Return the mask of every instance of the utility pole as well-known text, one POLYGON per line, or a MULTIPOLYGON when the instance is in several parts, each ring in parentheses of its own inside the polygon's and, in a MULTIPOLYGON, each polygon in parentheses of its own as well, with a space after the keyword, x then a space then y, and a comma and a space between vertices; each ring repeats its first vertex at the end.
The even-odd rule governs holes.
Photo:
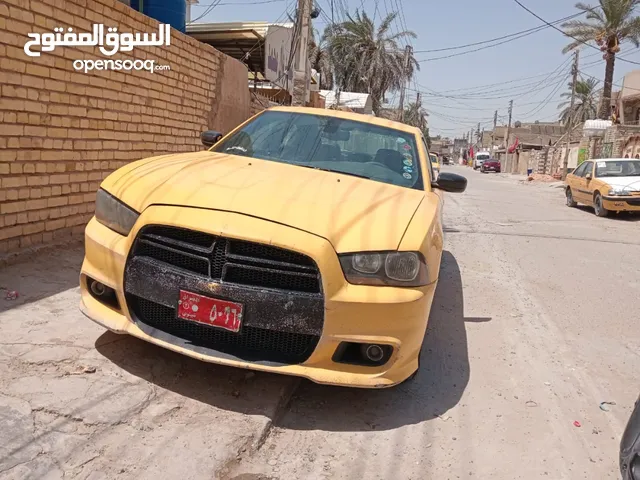
POLYGON ((562 180, 565 180, 568 172, 568 161, 570 146, 570 142, 575 101, 575 97, 579 62, 579 52, 577 49, 574 54, 574 63, 572 69, 572 91, 570 105, 570 114, 567 121, 567 138, 566 149, 563 161, 562 180))
POLYGON ((404 76, 400 93, 399 110, 399 118, 402 123, 404 120, 404 103, 406 83, 406 79, 412 47, 408 44, 405 49, 403 65, 403 74, 404 76))
POLYGON ((508 154, 509 142, 510 133, 511 127, 512 116, 513 106, 513 100, 511 100, 509 104, 508 115, 508 121, 507 132, 505 148, 507 152, 505 153, 508 154))
POLYGON ((419 122, 419 126, 420 130, 424 132, 424 116, 422 115, 421 108, 421 93, 417 91, 417 96, 416 100, 418 111, 419 116, 420 114, 419 122))
POLYGON ((493 128, 491 142, 491 151, 493 157, 495 138, 495 131, 497 127, 498 111, 496 110, 494 114, 493 128))
POLYGON ((480 134, 481 136, 480 125, 480 121, 477 126, 476 136, 477 138, 477 145, 478 151, 481 147, 481 139, 480 134))
POLYGON ((307 101, 307 96, 309 91, 310 73, 308 57, 308 41, 311 18, 311 4, 312 0, 298 0, 298 20, 300 28, 294 74, 294 87, 292 104, 298 106, 305 106, 307 101))

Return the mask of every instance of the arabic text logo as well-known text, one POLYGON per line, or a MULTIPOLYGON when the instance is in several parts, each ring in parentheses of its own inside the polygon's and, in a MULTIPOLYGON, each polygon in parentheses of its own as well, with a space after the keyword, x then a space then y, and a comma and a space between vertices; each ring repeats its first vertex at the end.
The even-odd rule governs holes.
POLYGON ((71 27, 65 33, 64 28, 54 28, 54 33, 30 33, 26 35, 31 39, 24 46, 24 51, 28 56, 37 57, 41 55, 40 51, 32 51, 31 47, 40 45, 42 52, 50 52, 61 46, 98 46, 101 53, 107 56, 111 56, 119 52, 129 52, 139 46, 170 46, 170 24, 160 24, 158 35, 145 33, 118 33, 116 27, 108 27, 106 35, 104 24, 94 24, 91 33, 75 33, 71 27))

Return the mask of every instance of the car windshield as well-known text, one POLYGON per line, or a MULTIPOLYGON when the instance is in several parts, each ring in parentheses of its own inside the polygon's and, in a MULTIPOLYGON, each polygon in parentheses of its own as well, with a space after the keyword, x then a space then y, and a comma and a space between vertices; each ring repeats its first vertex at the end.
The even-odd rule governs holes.
POLYGON ((595 175, 600 178, 607 177, 617 177, 640 176, 640 160, 626 160, 624 161, 597 161, 596 164, 595 175))
POLYGON ((424 189, 417 155, 415 136, 411 133, 358 121, 349 120, 330 116, 280 111, 266 111, 248 123, 228 138, 213 147, 213 151, 274 161, 351 175, 408 188, 424 189))
POLYGON ((430 158, 432 163, 436 163, 438 162, 438 158, 434 155, 430 155, 430 158))
POLYGON ((489 160, 490 157, 487 155, 478 155, 477 158, 479 160, 489 160))

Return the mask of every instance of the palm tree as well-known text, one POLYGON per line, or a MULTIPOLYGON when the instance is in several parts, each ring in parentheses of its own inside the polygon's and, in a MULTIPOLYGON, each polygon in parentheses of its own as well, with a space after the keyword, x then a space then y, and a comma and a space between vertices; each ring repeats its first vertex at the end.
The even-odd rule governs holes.
POLYGON ((599 0, 599 6, 593 7, 578 2, 574 7, 586 13, 586 20, 572 20, 561 25, 565 30, 565 34, 575 39, 563 49, 563 54, 574 50, 586 43, 594 42, 600 46, 603 51, 606 62, 603 92, 599 112, 599 117, 606 120, 609 116, 610 105, 616 53, 620 50, 619 44, 626 40, 630 41, 636 48, 640 46, 640 18, 634 15, 636 7, 640 4, 640 0, 599 0))
POLYGON ((417 101, 411 103, 405 108, 404 117, 404 123, 420 128, 423 128, 425 123, 424 118, 428 116, 428 114, 417 101))
POLYGON ((377 27, 367 13, 356 11, 354 16, 348 15, 346 21, 326 28, 325 35, 328 50, 334 70, 334 81, 338 89, 362 93, 367 93, 371 95, 374 113, 379 114, 385 92, 396 90, 413 77, 414 71, 419 69, 419 64, 413 55, 409 55, 409 65, 405 69, 404 52, 399 45, 399 40, 407 38, 416 38, 416 33, 409 31, 402 31, 394 34, 389 30, 398 13, 391 13, 385 17, 377 27))
POLYGON ((333 79, 332 64, 327 45, 326 39, 322 36, 317 43, 315 39, 317 33, 312 31, 308 43, 308 55, 312 69, 314 69, 320 74, 320 89, 325 90, 329 90, 333 89, 333 79))
POLYGON ((570 117, 573 125, 581 123, 587 120, 596 118, 598 111, 598 101, 599 93, 596 89, 599 82, 595 79, 589 78, 585 80, 581 79, 576 82, 576 96, 573 109, 572 111, 570 103, 572 84, 569 84, 570 91, 566 92, 561 95, 565 100, 558 105, 558 109, 562 109, 560 116, 560 121, 566 125, 570 117))

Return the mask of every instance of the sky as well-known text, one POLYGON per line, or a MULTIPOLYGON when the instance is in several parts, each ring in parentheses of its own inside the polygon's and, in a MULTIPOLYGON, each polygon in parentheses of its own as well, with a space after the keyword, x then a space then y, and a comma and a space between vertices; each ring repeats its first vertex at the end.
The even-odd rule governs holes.
MULTIPOLYGON (((378 22, 389 12, 399 12, 391 31, 412 30, 418 37, 409 41, 422 68, 407 88, 408 101, 414 101, 419 90, 422 95, 422 102, 429 114, 430 134, 459 138, 481 123, 481 128, 492 129, 494 112, 498 110, 498 125, 507 124, 509 100, 514 99, 512 122, 557 121, 561 94, 569 90, 572 54, 562 54, 562 49, 570 40, 552 28, 546 28, 521 38, 507 38, 500 44, 474 52, 468 51, 495 44, 499 41, 460 49, 449 48, 484 41, 545 25, 512 0, 451 0, 439 2, 420 0, 333 0, 334 21, 338 22, 346 11, 364 10, 378 22), (438 52, 421 52, 421 50, 449 49, 438 52), (436 58, 454 54, 449 58, 436 58)), ((293 12, 298 0, 200 0, 200 4, 192 8, 192 19, 196 19, 216 4, 199 22, 262 21, 287 21, 286 11, 293 12)), ((577 13, 574 0, 519 0, 522 4, 547 21, 552 22, 577 13)), ((580 53, 580 70, 582 78, 595 77, 602 83, 605 63, 600 51, 584 46, 580 53)), ((331 0, 314 0, 323 12, 313 23, 315 29, 321 32, 331 20, 331 0)), ((618 60, 615 67, 614 84, 621 85, 624 74, 640 66, 618 60)), ((640 63, 640 51, 626 42, 619 56, 640 63)), ((388 94, 390 102, 397 104, 398 94, 388 94)), ((596 5, 596 0, 586 0, 587 4, 596 5)), ((400 41, 403 48, 407 41, 400 41)))

